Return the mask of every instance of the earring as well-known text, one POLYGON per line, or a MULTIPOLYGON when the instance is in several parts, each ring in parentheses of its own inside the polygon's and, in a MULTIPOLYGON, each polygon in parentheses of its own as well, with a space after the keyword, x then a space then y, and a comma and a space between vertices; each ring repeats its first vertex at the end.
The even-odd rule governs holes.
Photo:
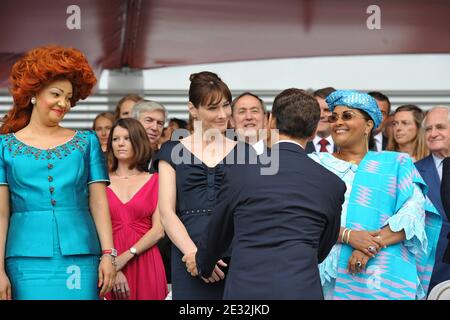
POLYGON ((367 153, 369 150, 369 137, 368 133, 363 134, 365 135, 365 147, 367 153))
POLYGON ((31 102, 34 106, 36 103, 36 98, 34 97, 31 98, 31 102))

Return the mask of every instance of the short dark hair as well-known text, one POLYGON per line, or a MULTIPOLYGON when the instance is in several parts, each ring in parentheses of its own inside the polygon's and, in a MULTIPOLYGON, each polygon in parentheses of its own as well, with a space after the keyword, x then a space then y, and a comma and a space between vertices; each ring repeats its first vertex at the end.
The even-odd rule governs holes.
POLYGON ((377 91, 372 91, 367 93, 375 99, 379 101, 384 101, 388 103, 388 115, 391 111, 391 103, 388 97, 382 93, 377 91))
POLYGON ((170 120, 169 118, 169 123, 172 122, 176 123, 180 129, 186 129, 188 124, 187 121, 183 120, 184 119, 175 118, 171 118, 170 120))
POLYGON ((319 89, 315 91, 314 91, 312 95, 315 97, 319 97, 323 99, 326 99, 328 95, 336 91, 336 89, 332 87, 326 87, 324 88, 319 89))
POLYGON ((266 113, 266 107, 262 99, 258 96, 248 91, 246 91, 237 96, 232 102, 231 105, 232 112, 234 112, 234 108, 239 99, 240 99, 245 96, 251 96, 258 100, 262 109, 263 113, 266 113))
POLYGON ((140 172, 148 171, 148 166, 152 153, 152 149, 145 130, 141 123, 139 121, 132 118, 124 118, 116 121, 112 126, 108 140, 107 148, 108 166, 110 173, 118 169, 118 161, 113 152, 112 143, 113 135, 115 128, 119 126, 128 130, 131 144, 133 148, 134 154, 133 158, 129 167, 129 169, 137 168, 140 172))
POLYGON ((301 139, 311 137, 314 133, 317 127, 320 117, 320 108, 318 102, 313 96, 308 94, 303 90, 295 88, 291 88, 283 91, 279 94, 276 97, 273 104, 272 111, 273 116, 276 120, 276 126, 280 133, 287 135, 293 138, 301 139))

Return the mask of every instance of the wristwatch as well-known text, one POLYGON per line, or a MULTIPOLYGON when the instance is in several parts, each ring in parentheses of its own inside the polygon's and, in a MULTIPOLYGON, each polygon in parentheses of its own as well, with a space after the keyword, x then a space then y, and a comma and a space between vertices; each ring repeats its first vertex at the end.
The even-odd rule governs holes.
POLYGON ((129 250, 132 255, 135 256, 137 255, 137 249, 135 247, 131 247, 129 250))

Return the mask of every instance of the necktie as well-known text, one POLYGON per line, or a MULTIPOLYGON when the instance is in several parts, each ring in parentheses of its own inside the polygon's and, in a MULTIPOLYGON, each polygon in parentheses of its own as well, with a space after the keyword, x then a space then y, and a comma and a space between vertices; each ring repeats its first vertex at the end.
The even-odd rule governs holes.
POLYGON ((320 148, 319 152, 328 152, 327 148, 325 147, 330 143, 324 138, 323 138, 318 142, 320 146, 320 148))

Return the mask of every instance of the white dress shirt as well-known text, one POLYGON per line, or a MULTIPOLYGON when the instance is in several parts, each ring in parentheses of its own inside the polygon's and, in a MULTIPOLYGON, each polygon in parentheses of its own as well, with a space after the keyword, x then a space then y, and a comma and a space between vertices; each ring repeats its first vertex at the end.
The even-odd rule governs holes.
POLYGON ((383 136, 382 132, 381 132, 374 136, 374 138, 376 146, 376 150, 378 151, 382 151, 382 148, 383 136))
POLYGON ((440 181, 442 181, 443 163, 444 158, 440 158, 432 154, 433 159, 439 176, 440 181))
POLYGON ((264 143, 264 139, 263 141, 262 139, 258 141, 254 144, 252 146, 255 150, 257 155, 260 155, 264 153, 265 144, 264 143))
POLYGON ((298 143, 292 140, 280 140, 273 144, 274 145, 282 142, 286 142, 295 144, 299 146, 304 150, 305 150, 305 147, 298 143))
MULTIPOLYGON (((330 154, 334 152, 334 142, 332 139, 331 135, 330 135, 326 138, 325 138, 329 143, 330 144, 326 145, 326 148, 330 154)), ((317 135, 316 135, 313 140, 313 144, 316 152, 320 152, 320 150, 321 146, 319 142, 322 138, 317 135)))

